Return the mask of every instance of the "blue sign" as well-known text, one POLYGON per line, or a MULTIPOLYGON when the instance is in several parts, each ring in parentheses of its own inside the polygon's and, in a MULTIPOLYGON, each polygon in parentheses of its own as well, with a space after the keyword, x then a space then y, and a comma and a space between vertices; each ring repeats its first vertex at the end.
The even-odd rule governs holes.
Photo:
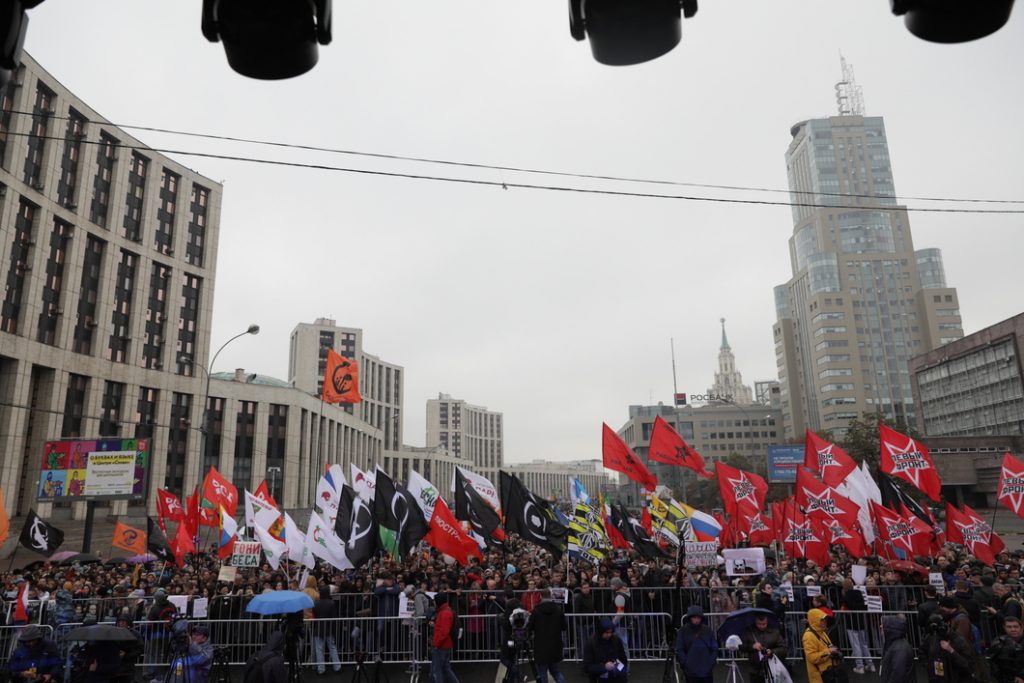
POLYGON ((770 483, 796 483, 797 468, 804 463, 805 448, 803 445, 768 446, 768 479, 770 483))

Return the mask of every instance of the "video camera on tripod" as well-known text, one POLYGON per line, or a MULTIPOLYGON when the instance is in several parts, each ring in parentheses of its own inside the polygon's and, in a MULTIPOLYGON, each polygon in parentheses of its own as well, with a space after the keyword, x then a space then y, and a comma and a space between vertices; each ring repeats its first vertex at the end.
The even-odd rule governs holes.
POLYGON ((191 641, 191 631, 189 622, 185 617, 177 615, 172 618, 169 627, 170 632, 169 645, 169 650, 172 655, 178 655, 188 652, 191 641))
POLYGON ((528 627, 530 614, 527 610, 520 608, 515 608, 509 616, 509 622, 511 626, 511 639, 508 644, 510 646, 517 644, 522 644, 528 640, 528 627))

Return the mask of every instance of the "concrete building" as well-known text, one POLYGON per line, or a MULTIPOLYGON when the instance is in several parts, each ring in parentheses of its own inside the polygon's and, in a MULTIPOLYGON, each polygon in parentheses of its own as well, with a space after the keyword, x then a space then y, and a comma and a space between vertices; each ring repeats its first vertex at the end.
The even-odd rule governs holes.
MULTIPOLYGON (((157 486, 179 491, 192 488, 197 478, 199 432, 187 425, 198 425, 204 378, 195 372, 191 358, 208 359, 221 203, 221 185, 146 147, 91 109, 26 54, 0 100, 0 279, 4 284, 0 315, 0 481, 9 510, 20 515, 34 505, 45 441, 59 438, 121 436, 150 440, 152 457, 146 491, 147 502, 157 486)), ((49 503, 38 510, 46 516, 49 503)))
POLYGON ((455 457, 441 448, 415 447, 405 445, 400 451, 385 451, 381 464, 383 469, 402 483, 408 483, 409 470, 414 470, 434 484, 448 502, 452 500, 451 492, 454 479, 455 466, 473 470, 473 464, 468 459, 455 457))
POLYGON ((274 498, 287 509, 308 508, 313 505, 317 483, 327 464, 341 463, 347 477, 352 462, 364 470, 372 469, 379 463, 387 469, 382 431, 352 415, 341 406, 322 403, 319 397, 293 387, 283 380, 256 374, 249 374, 240 369, 232 373, 215 373, 211 376, 209 425, 205 447, 206 457, 201 470, 205 473, 212 464, 238 487, 253 490, 265 479, 276 492, 274 498))
POLYGON ((647 460, 647 452, 655 418, 659 416, 673 427, 688 444, 698 451, 712 470, 714 460, 720 460, 733 453, 750 457, 754 461, 767 459, 767 446, 784 442, 780 428, 782 413, 779 409, 758 405, 745 406, 729 404, 712 404, 698 407, 690 406, 673 407, 659 403, 653 406, 634 405, 629 407, 629 419, 616 433, 640 456, 662 484, 679 491, 695 481, 693 473, 684 468, 647 460))
POLYGON ((714 377, 714 385, 706 392, 710 396, 718 396, 729 402, 742 405, 749 405, 753 403, 753 396, 750 386, 743 384, 742 375, 736 367, 735 358, 728 341, 724 324, 726 319, 722 318, 721 343, 719 355, 719 368, 714 377))
POLYGON ((909 362, 915 402, 920 408, 917 414, 917 428, 929 437, 1024 435, 1024 368, 1020 351, 1024 344, 1024 313, 1011 318, 952 342, 934 351, 914 356, 909 362))
POLYGON ((754 382, 754 397, 755 403, 777 409, 781 409, 781 386, 778 380, 762 380, 754 382))
MULTIPOLYGON (((518 477, 534 493, 545 498, 554 498, 560 503, 566 503, 570 501, 569 482, 571 478, 579 479, 588 493, 595 498, 598 493, 605 491, 607 486, 611 481, 605 472, 600 460, 592 460, 557 462, 537 460, 526 463, 509 464, 502 469, 518 477)), ((498 486, 498 478, 493 481, 498 486)))
POLYGON ((363 344, 363 331, 357 328, 339 327, 333 319, 321 318, 311 324, 301 323, 294 328, 290 338, 288 375, 291 386, 320 397, 326 364, 327 350, 331 349, 343 357, 356 360, 359 366, 359 388, 363 401, 357 404, 344 406, 345 410, 382 432, 385 450, 397 450, 402 446, 403 423, 404 370, 401 366, 387 362, 365 351, 363 344))
POLYGON ((977 436, 924 437, 923 442, 929 450, 942 482, 944 495, 958 506, 966 504, 976 508, 997 506, 996 495, 1004 453, 1009 451, 1019 458, 1024 451, 1024 436, 1017 435, 977 436))
POLYGON ((439 394, 437 399, 428 399, 426 410, 426 448, 431 449, 444 449, 456 458, 464 458, 472 463, 472 469, 496 483, 499 471, 504 464, 503 430, 503 417, 501 413, 488 410, 486 407, 474 406, 461 399, 455 399, 447 394, 439 394))
POLYGON ((777 319, 773 329, 786 439, 800 438, 805 428, 829 430, 840 438, 850 421, 866 411, 879 411, 891 417, 913 423, 917 415, 908 368, 909 358, 961 338, 962 326, 956 289, 947 286, 939 249, 914 249, 906 207, 897 204, 883 118, 865 116, 851 72, 844 63, 844 80, 839 86, 840 116, 802 121, 791 127, 792 140, 786 154, 794 227, 789 243, 793 278, 774 289, 777 319))

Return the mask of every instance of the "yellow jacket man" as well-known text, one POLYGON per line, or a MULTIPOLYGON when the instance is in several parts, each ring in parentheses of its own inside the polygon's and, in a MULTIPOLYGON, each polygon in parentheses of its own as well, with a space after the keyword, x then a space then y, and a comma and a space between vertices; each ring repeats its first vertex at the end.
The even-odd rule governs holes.
POLYGON ((808 627, 803 634, 802 639, 809 683, 823 683, 822 673, 833 666, 832 655, 840 653, 839 649, 833 645, 827 633, 825 621, 828 616, 826 612, 815 607, 807 613, 808 627))

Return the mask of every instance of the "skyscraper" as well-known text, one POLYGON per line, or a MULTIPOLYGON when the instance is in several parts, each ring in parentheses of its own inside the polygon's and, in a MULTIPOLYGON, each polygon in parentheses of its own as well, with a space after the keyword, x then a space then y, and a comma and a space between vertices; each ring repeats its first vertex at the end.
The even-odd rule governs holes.
POLYGON ((426 447, 431 448, 442 448, 454 456, 464 458, 471 462, 476 472, 489 478, 493 482, 497 481, 499 471, 504 465, 503 413, 489 410, 485 407, 475 406, 447 394, 439 393, 438 399, 428 399, 426 409, 426 447))
POLYGON ((843 81, 836 85, 840 116, 798 122, 791 128, 792 140, 786 154, 794 227, 789 243, 793 278, 774 289, 777 319, 773 329, 786 437, 799 438, 805 428, 831 430, 837 437, 845 433, 849 421, 868 411, 914 423, 915 412, 908 366, 909 358, 963 336, 956 289, 947 287, 939 249, 914 249, 906 207, 897 203, 883 118, 864 116, 863 101, 849 66, 843 61, 843 81))

